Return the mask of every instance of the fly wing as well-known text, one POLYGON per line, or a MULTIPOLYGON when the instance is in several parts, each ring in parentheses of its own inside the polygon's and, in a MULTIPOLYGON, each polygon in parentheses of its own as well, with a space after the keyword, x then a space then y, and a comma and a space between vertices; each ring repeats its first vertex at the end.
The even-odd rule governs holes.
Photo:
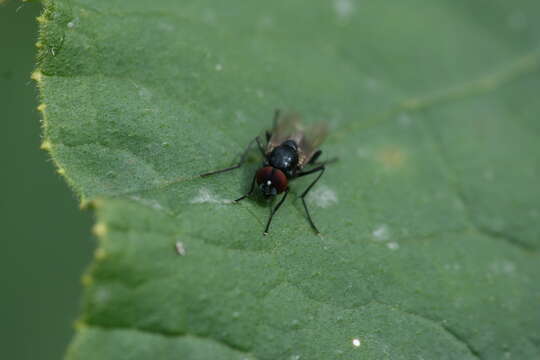
POLYGON ((319 122, 307 127, 303 131, 303 135, 298 143, 299 143, 299 166, 300 168, 307 164, 318 149, 326 137, 328 132, 328 128, 327 123, 323 122, 319 122))
POLYGON ((323 122, 305 126, 301 123, 300 116, 296 113, 287 113, 282 115, 278 114, 271 132, 271 136, 268 142, 266 151, 269 153, 276 147, 280 145, 287 140, 294 140, 298 145, 298 151, 299 161, 298 166, 301 168, 308 163, 321 144, 324 140, 327 134, 327 124, 323 122))
POLYGON ((267 153, 271 152, 274 148, 280 145, 285 141, 291 139, 295 140, 298 144, 301 139, 302 129, 299 115, 295 113, 285 113, 287 114, 279 115, 276 119, 274 125, 271 131, 271 136, 268 142, 266 151, 267 153))

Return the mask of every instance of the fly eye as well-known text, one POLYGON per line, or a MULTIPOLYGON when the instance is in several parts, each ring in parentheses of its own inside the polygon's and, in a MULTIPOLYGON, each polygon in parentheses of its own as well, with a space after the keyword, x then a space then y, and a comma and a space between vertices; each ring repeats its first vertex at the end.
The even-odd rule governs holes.
POLYGON ((286 175, 281 171, 280 170, 276 170, 273 174, 272 179, 272 188, 277 191, 276 192, 276 193, 280 193, 286 190, 288 183, 286 175))
POLYGON ((278 194, 284 191, 287 187, 287 177, 281 170, 274 168, 270 166, 266 166, 258 170, 256 174, 256 180, 259 185, 263 188, 267 188, 268 195, 273 195, 278 194), (275 193, 272 191, 275 190, 275 193))
POLYGON ((260 184, 264 184, 268 186, 268 181, 271 181, 272 173, 272 167, 268 166, 262 168, 257 171, 256 175, 257 183, 260 184))

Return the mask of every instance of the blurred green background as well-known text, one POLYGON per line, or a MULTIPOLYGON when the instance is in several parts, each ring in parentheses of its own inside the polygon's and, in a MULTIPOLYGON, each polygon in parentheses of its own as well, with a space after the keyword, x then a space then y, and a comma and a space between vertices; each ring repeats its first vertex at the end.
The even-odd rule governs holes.
POLYGON ((92 220, 92 213, 79 211, 77 200, 60 176, 56 174, 47 154, 40 149, 40 117, 36 108, 38 104, 35 83, 29 79, 34 67, 37 26, 35 19, 41 9, 39 2, 23 3, 17 0, 0 1, 0 155, 2 167, 1 176, 0 216, 2 227, 2 244, 0 264, 1 284, 1 359, 61 359, 73 331, 73 323, 77 315, 81 289, 80 280, 83 270, 89 262, 94 244, 90 231, 92 220))

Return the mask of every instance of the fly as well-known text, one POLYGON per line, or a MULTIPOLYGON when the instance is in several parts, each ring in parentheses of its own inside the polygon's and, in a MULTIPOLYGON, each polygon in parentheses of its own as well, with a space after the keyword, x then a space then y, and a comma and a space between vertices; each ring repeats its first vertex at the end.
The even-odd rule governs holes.
POLYGON ((276 110, 274 116, 273 127, 270 131, 266 131, 266 146, 262 144, 258 135, 248 145, 241 157, 239 163, 233 166, 199 175, 205 177, 233 170, 239 168, 243 165, 252 146, 256 143, 264 159, 262 165, 254 174, 249 191, 234 202, 238 202, 252 195, 255 190, 255 183, 265 198, 270 199, 278 195, 283 194, 277 205, 273 208, 269 217, 263 234, 267 235, 273 217, 285 200, 289 192, 289 182, 297 178, 312 174, 318 174, 300 196, 310 224, 316 234, 321 234, 313 221, 304 198, 322 176, 328 163, 335 161, 335 159, 321 162, 316 162, 323 152, 318 148, 326 136, 327 132, 326 125, 322 123, 306 128, 302 126, 297 116, 290 114, 283 116, 280 111, 276 110), (310 169, 304 170, 304 166, 310 169))

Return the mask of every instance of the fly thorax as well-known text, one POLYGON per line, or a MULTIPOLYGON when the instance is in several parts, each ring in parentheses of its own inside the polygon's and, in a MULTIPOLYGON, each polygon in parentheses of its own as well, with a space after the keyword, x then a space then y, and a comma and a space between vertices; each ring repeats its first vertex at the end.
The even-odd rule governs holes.
POLYGON ((296 145, 293 140, 288 140, 281 145, 275 148, 272 152, 269 159, 271 166, 280 169, 286 173, 290 173, 297 167, 298 163, 298 155, 296 145))

